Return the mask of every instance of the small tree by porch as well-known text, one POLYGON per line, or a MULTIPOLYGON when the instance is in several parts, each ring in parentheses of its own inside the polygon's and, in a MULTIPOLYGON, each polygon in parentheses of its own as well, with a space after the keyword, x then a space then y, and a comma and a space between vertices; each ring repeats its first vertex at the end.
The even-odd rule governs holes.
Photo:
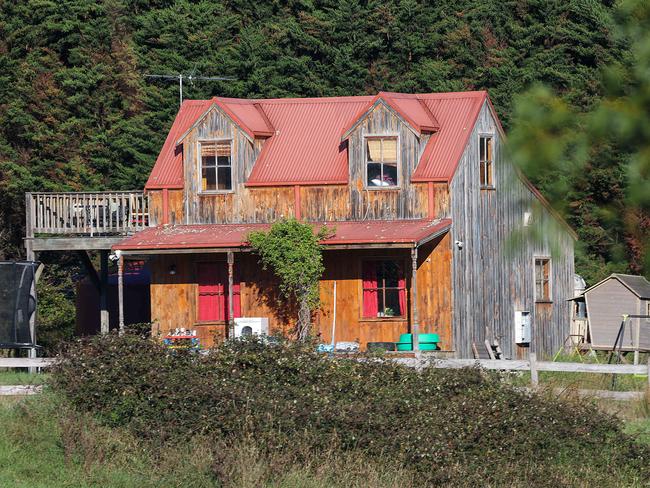
POLYGON ((278 277, 281 296, 290 303, 296 305, 298 309, 298 317, 296 331, 299 340, 305 340, 310 336, 312 311, 318 307, 320 301, 318 287, 319 280, 324 271, 322 255, 322 247, 319 242, 330 233, 330 229, 323 227, 316 233, 311 225, 300 222, 294 218, 279 220, 271 228, 269 232, 253 232, 249 234, 248 239, 253 250, 259 255, 261 263, 264 269, 270 269, 278 277))

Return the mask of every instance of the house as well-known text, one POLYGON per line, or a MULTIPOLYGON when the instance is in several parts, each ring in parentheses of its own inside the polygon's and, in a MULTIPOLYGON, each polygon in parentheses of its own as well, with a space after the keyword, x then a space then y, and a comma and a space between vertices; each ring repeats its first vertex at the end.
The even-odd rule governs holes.
POLYGON ((615 273, 585 290, 580 296, 575 297, 574 301, 586 301, 589 346, 593 349, 612 350, 616 343, 616 348, 625 351, 630 351, 636 349, 650 351, 650 283, 642 276, 638 276, 615 273), (625 326, 621 329, 624 315, 630 316, 625 321, 625 326))
POLYGON ((381 92, 374 96, 322 98, 186 100, 181 106, 142 192, 58 194, 27 194, 27 256, 43 250, 76 250, 91 273, 87 250, 101 250, 101 269, 98 274, 102 331, 109 330, 106 298, 109 250, 121 255, 118 262, 145 259, 151 272, 150 297, 154 334, 181 327, 196 329, 204 346, 228 336, 234 317, 268 317, 271 332, 290 332, 295 315, 276 306, 277 287, 272 275, 262 269, 247 243, 247 235, 286 216, 336 229, 323 243, 325 271, 320 283, 321 306, 312 319, 322 342, 330 342, 333 319, 336 323, 335 341, 381 342, 398 340, 400 333, 438 333, 442 350, 455 357, 472 357, 476 350, 498 342, 505 357, 524 358, 531 349, 541 355, 553 355, 569 335, 574 269, 573 250, 575 235, 508 159, 503 148, 504 133, 486 91, 451 93, 409 94, 381 92), (554 225, 560 230, 550 234, 544 230, 554 225), (525 237, 537 233, 541 239, 525 237))
POLYGON ((504 133, 486 92, 407 94, 381 92, 375 96, 254 100, 218 98, 183 103, 147 182, 150 226, 113 246, 124 257, 147 258, 151 271, 151 315, 156 333, 180 327, 197 329, 204 344, 228 335, 230 317, 269 317, 271 331, 288 332, 294 318, 276 307, 273 277, 263 271, 246 243, 249 231, 264 229, 279 218, 292 216, 319 226, 327 223, 336 233, 323 241, 325 270, 320 285, 322 306, 313 319, 323 342, 329 342, 333 310, 333 285, 337 283, 336 341, 372 342, 396 341, 401 333, 412 331, 439 333, 442 349, 461 357, 472 357, 472 345, 498 340, 507 357, 524 357, 531 346, 540 354, 554 354, 569 333, 569 306, 566 301, 573 288, 573 233, 565 226, 562 232, 539 242, 523 242, 512 251, 506 251, 511 229, 558 220, 536 190, 511 166, 502 149, 504 133), (515 311, 532 317, 533 337, 515 339, 515 311), (544 205, 539 218, 529 222, 533 207, 540 202, 544 205), (551 246, 560 247, 563 252, 554 257, 551 246))

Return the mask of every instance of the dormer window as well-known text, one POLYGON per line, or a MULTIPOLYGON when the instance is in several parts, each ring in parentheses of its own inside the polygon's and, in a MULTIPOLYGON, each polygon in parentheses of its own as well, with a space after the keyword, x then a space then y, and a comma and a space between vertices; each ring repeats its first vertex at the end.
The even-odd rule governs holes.
POLYGON ((398 138, 394 136, 365 137, 366 147, 366 186, 369 188, 393 188, 399 186, 398 171, 398 138))
POLYGON ((201 171, 201 192, 228 191, 232 190, 232 164, 231 141, 201 141, 199 144, 201 171))

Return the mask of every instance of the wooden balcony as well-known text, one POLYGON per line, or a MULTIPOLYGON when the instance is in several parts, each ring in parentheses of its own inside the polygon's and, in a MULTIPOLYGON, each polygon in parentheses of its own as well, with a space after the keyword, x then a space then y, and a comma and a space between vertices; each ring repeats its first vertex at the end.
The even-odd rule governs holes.
POLYGON ((26 193, 26 247, 29 255, 30 251, 53 250, 85 250, 108 249, 125 236, 143 229, 149 225, 149 213, 148 198, 143 191, 121 191, 117 192, 72 192, 26 193))

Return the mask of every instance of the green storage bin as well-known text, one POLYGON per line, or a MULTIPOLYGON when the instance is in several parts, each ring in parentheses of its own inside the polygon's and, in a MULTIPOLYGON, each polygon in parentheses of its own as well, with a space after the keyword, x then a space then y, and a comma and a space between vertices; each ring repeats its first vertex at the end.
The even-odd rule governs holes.
POLYGON ((423 333, 419 335, 419 341, 421 344, 424 343, 439 343, 440 341, 439 335, 435 333, 423 333))
POLYGON ((411 342, 405 342, 403 343, 401 342, 396 344, 397 348, 397 351, 412 351, 413 347, 411 342))

